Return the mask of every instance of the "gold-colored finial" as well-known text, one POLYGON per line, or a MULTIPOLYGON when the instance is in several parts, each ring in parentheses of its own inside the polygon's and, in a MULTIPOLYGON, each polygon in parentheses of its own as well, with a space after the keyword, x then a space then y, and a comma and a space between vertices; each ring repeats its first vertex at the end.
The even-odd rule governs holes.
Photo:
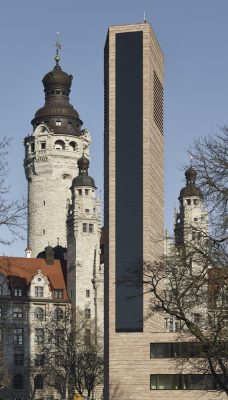
POLYGON ((62 47, 59 41, 59 32, 56 32, 56 44, 55 42, 56 49, 56 53, 55 57, 56 65, 58 66, 60 60, 59 51, 60 51, 62 47))

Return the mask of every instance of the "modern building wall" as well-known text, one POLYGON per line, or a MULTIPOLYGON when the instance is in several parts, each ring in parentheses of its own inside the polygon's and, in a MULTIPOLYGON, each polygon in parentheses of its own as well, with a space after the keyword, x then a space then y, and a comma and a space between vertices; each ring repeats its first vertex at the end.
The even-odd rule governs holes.
MULTIPOLYGON (((163 223, 164 211, 163 186, 163 55, 152 29, 148 23, 143 24, 116 26, 109 28, 105 49, 105 216, 105 367, 105 400, 121 398, 130 400, 142 395, 145 400, 151 398, 150 384, 151 364, 149 353, 151 335, 164 329, 162 319, 157 316, 147 324, 144 319, 148 311, 148 297, 143 295, 143 290, 129 283, 136 267, 142 265, 142 260, 155 261, 163 252, 163 223)), ((142 280, 142 269, 137 277, 142 280)))

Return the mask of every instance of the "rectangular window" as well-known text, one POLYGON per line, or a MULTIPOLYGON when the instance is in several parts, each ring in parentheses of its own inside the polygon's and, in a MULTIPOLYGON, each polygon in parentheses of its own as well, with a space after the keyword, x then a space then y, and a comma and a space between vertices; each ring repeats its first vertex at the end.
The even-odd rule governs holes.
POLYGON ((191 199, 186 199, 187 205, 191 205, 191 199))
POLYGON ((39 286, 35 286, 35 297, 43 297, 43 287, 39 286))
POLYGON ((15 306, 13 309, 13 318, 23 318, 23 310, 21 306, 15 306))
POLYGON ((87 232, 87 224, 85 223, 83 223, 83 231, 84 233, 87 232))
POLYGON ((23 293, 21 288, 14 288, 14 296, 19 297, 21 297, 23 293))
POLYGON ((56 126, 61 126, 61 121, 56 121, 56 126))
POLYGON ((194 205, 198 205, 198 199, 194 199, 193 202, 194 205))
POLYGON ((89 233, 93 233, 94 231, 94 225, 93 224, 89 224, 89 233))
POLYGON ((15 353, 14 356, 14 366, 23 366, 24 364, 24 355, 22 354, 15 353))
POLYGON ((46 142, 41 142, 41 148, 43 151, 46 147, 46 142))
POLYGON ((80 197, 82 194, 82 189, 78 189, 78 193, 80 197))
POLYGON ((90 296, 90 290, 86 290, 86 297, 89 298, 90 296))
POLYGON ((3 343, 3 330, 4 329, 0 328, 0 344, 3 343))
POLYGON ((89 194, 89 189, 85 189, 85 195, 88 196, 89 194))
POLYGON ((89 209, 85 209, 85 213, 89 214, 89 209))
POLYGON ((42 328, 36 328, 35 331, 35 342, 39 344, 44 342, 44 329, 42 328))
POLYGON ((88 308, 86 308, 85 311, 85 317, 86 319, 90 319, 91 317, 91 310, 88 308))
MULTIPOLYGON (((201 358, 205 357, 207 352, 207 348, 198 342, 177 342, 173 343, 150 343, 150 358, 201 358)), ((224 341, 224 349, 228 348, 228 343, 224 341)))
POLYGON ((161 133, 163 133, 163 87, 155 71, 154 72, 154 120, 161 133))
POLYGON ((162 374, 158 375, 150 375, 150 389, 153 390, 212 390, 216 388, 215 380, 212 375, 196 374, 179 374, 175 375, 167 374, 162 374))
POLYGON ((54 292, 54 298, 62 299, 63 297, 63 290, 61 289, 55 289, 54 292))
POLYGON ((14 328, 13 331, 13 343, 16 345, 22 345, 23 343, 23 337, 24 335, 23 328, 14 328))
POLYGON ((3 286, 4 285, 0 284, 0 296, 3 295, 3 286))

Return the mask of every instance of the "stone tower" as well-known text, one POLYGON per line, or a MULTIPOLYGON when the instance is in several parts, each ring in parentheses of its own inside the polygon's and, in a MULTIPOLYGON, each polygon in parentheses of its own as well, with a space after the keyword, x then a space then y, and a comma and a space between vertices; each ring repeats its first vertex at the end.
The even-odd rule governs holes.
POLYGON ((196 184, 197 171, 191 166, 185 172, 186 182, 186 186, 181 189, 179 197, 179 212, 175 211, 175 225, 174 229, 175 239, 175 244, 177 247, 186 246, 193 244, 202 243, 203 238, 207 237, 208 227, 208 221, 207 212, 204 206, 202 195, 200 188, 196 184))
POLYGON ((84 150, 88 157, 88 147, 90 143, 90 134, 86 129, 82 130, 82 122, 79 117, 78 113, 69 102, 69 97, 72 80, 72 76, 63 71, 59 64, 58 50, 55 58, 56 64, 53 69, 45 75, 42 81, 44 86, 45 98, 45 105, 37 111, 32 121, 33 133, 24 139, 25 151, 25 157, 24 164, 25 172, 28 183, 28 247, 31 248, 32 258, 43 252, 45 248, 48 244, 55 248, 58 244, 64 252, 67 244, 66 225, 67 211, 71 196, 70 188, 77 169, 77 161, 81 156, 84 150))
POLYGON ((70 295, 73 307, 78 307, 85 313, 85 317, 95 320, 97 326, 103 327, 103 268, 100 267, 100 247, 101 225, 100 200, 96 196, 96 189, 94 179, 88 175, 89 161, 84 154, 78 161, 79 175, 73 179, 71 188, 72 196, 71 204, 69 210, 67 224, 67 266, 68 270, 67 275, 67 281, 68 292, 70 295))

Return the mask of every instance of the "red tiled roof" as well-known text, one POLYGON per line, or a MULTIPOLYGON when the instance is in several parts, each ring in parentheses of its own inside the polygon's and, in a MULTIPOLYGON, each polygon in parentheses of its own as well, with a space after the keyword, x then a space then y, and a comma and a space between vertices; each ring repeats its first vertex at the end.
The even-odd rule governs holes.
POLYGON ((52 289, 62 289, 64 292, 63 299, 68 301, 68 296, 62 270, 61 265, 59 260, 54 260, 54 264, 50 265, 46 264, 46 260, 41 258, 34 258, 12 257, 0 256, 0 272, 8 277, 12 286, 15 287, 28 286, 33 278, 37 273, 38 270, 40 270, 44 276, 48 278, 52 289))

